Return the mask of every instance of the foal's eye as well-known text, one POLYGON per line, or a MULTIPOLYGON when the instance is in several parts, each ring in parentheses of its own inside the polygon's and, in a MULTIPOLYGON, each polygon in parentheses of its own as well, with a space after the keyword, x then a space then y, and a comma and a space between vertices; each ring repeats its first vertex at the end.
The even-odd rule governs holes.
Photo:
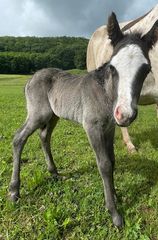
POLYGON ((151 65, 149 64, 148 63, 146 68, 148 73, 151 71, 151 65))
POLYGON ((116 71, 115 67, 113 65, 109 65, 110 70, 113 75, 116 71))
POLYGON ((148 73, 147 74, 151 71, 151 65, 149 64, 144 64, 143 67, 144 71, 143 69, 144 73, 148 73))

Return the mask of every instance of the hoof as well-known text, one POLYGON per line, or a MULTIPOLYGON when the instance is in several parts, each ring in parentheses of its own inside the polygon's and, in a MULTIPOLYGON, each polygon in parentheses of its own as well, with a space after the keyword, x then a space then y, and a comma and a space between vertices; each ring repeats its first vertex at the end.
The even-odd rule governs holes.
POLYGON ((135 147, 131 149, 128 149, 128 152, 131 154, 137 153, 138 152, 135 147))
POLYGON ((130 145, 127 145, 128 152, 132 154, 135 153, 137 153, 137 149, 136 148, 133 144, 128 144, 130 145))
POLYGON ((118 214, 112 217, 113 223, 117 228, 122 228, 124 225, 124 221, 121 215, 118 214))
POLYGON ((62 175, 56 174, 51 175, 54 177, 52 178, 58 181, 59 179, 59 181, 66 180, 68 177, 62 175))
POLYGON ((17 202, 19 200, 20 196, 20 194, 15 192, 11 192, 10 191, 9 196, 10 201, 15 202, 17 202))
POLYGON ((20 192, 19 194, 20 188, 20 182, 18 181, 13 181, 10 183, 9 190, 9 199, 13 202, 19 201, 18 200, 20 197, 20 192))
POLYGON ((60 181, 68 179, 68 177, 61 175, 60 174, 55 172, 56 173, 52 172, 54 173, 50 173, 51 175, 47 178, 52 180, 55 181, 60 181))
POLYGON ((50 172, 50 173, 54 179, 58 178, 59 176, 60 175, 56 172, 50 172))

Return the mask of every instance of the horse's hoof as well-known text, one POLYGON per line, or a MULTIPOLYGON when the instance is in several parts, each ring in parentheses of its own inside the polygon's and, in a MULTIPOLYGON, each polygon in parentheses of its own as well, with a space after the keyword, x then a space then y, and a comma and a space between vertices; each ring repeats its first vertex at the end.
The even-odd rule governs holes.
POLYGON ((124 221, 121 215, 117 214, 117 215, 112 217, 113 223, 117 228, 122 228, 124 225, 124 221))
POLYGON ((125 144, 129 153, 137 153, 137 150, 135 146, 130 142, 128 142, 124 141, 125 144))
POLYGON ((50 178, 55 181, 60 181, 68 179, 68 177, 61 175, 58 173, 51 173, 51 176, 47 177, 50 179, 50 178))
POLYGON ((54 175, 53 173, 53 179, 58 180, 56 181, 60 180, 58 181, 66 180, 68 177, 62 175, 56 174, 54 175))
POLYGON ((15 202, 17 202, 19 200, 20 196, 20 194, 19 193, 11 192, 10 191, 9 196, 10 201, 15 202))
POLYGON ((130 147, 132 148, 128 148, 128 152, 131 154, 137 153, 137 149, 134 147, 130 147))

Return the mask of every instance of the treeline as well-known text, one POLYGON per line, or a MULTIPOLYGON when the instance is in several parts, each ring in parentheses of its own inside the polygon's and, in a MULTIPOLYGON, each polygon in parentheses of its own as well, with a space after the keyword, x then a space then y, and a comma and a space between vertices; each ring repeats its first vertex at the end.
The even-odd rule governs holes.
POLYGON ((65 70, 70 69, 78 68, 79 69, 86 69, 86 54, 88 39, 83 38, 67 37, 45 37, 41 38, 35 37, 0 37, 0 73, 12 73, 29 74, 34 72, 39 69, 46 67, 55 67, 65 69, 65 70))

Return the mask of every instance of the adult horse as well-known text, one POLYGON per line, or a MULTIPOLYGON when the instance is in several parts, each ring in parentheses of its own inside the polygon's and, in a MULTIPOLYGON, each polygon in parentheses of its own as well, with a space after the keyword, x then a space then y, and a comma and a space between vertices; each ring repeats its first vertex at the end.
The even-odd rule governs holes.
POLYGON ((59 117, 75 121, 82 124, 87 134, 88 138, 95 153, 98 166, 103 181, 106 203, 106 205, 112 217, 114 225, 119 227, 123 225, 123 220, 117 210, 116 203, 116 197, 113 178, 114 162, 114 155, 113 142, 115 125, 114 120, 121 126, 127 126, 136 118, 137 112, 137 104, 142 86, 144 80, 151 68, 148 56, 149 49, 151 49, 156 40, 155 36, 158 26, 158 21, 154 24, 152 29, 148 33, 142 37, 138 34, 134 34, 124 35, 120 29, 114 12, 110 17, 108 23, 108 34, 112 42, 114 49, 114 53, 109 62, 98 69, 84 76, 80 77, 75 76, 58 69, 44 69, 35 73, 31 80, 28 81, 25 90, 25 94, 27 102, 27 108, 28 114, 25 123, 17 132, 13 141, 13 169, 10 187, 10 198, 14 201, 19 198, 20 184, 20 161, 23 148, 28 138, 35 130, 40 129, 40 136, 48 167, 51 174, 57 176, 58 172, 51 153, 50 144, 51 135, 59 117))
MULTIPOLYGON (((104 63, 109 61, 112 55, 113 51, 113 47, 109 38, 106 25, 99 28, 95 31, 90 39, 88 46, 87 53, 87 68, 88 72, 96 69, 104 63)), ((149 56, 151 63, 152 68, 152 72, 148 75, 143 85, 140 97, 139 104, 141 105, 158 104, 158 42, 154 48, 150 51, 149 56)), ((139 32, 143 35, 150 30, 153 24, 158 18, 158 4, 152 10, 143 16, 133 21, 123 23, 119 23, 121 28, 124 33, 128 33, 133 32, 131 33, 139 32)), ((127 128, 121 128, 122 133, 124 142, 127 146, 127 147, 130 152, 135 151, 135 147, 130 138, 127 128)), ((158 37, 158 33, 157 32, 155 37, 158 37)), ((158 111, 157 114, 158 116, 158 111)))

